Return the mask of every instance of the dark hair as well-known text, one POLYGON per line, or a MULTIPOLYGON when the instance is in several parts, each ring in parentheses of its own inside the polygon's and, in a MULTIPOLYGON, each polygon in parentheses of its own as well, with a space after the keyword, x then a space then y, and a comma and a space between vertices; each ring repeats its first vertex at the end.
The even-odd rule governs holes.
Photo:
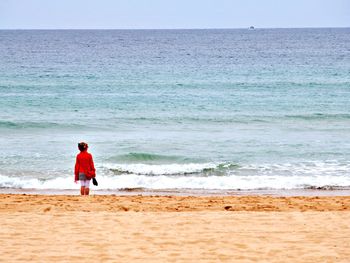
POLYGON ((80 142, 79 144, 78 142, 78 147, 80 151, 84 151, 88 148, 88 144, 84 142, 80 142))

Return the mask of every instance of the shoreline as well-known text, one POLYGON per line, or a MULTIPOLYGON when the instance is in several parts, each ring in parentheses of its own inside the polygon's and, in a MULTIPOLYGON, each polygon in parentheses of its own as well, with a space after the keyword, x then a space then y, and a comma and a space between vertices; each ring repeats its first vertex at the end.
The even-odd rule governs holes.
MULTIPOLYGON (((154 195, 165 196, 274 196, 278 197, 309 196, 350 196, 350 188, 330 189, 278 189, 244 190, 222 190, 192 189, 146 189, 140 188, 109 190, 101 190, 90 188, 90 195, 116 195, 120 196, 125 195, 131 196, 136 195, 150 196, 154 195)), ((80 195, 79 189, 26 189, 0 188, 0 194, 19 194, 42 195, 80 195)))

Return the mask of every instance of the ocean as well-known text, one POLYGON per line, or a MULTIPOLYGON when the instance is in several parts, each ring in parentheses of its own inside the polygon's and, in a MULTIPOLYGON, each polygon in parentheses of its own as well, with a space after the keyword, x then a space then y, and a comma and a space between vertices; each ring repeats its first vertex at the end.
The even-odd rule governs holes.
POLYGON ((350 28, 325 28, 317 29, 133 30, 0 30, 0 188, 13 190, 24 189, 79 189, 74 182, 73 171, 78 141, 87 141, 94 158, 99 186, 92 188, 96 191, 132 189, 181 191, 186 189, 227 191, 231 190, 296 189, 348 189, 350 185, 350 28))

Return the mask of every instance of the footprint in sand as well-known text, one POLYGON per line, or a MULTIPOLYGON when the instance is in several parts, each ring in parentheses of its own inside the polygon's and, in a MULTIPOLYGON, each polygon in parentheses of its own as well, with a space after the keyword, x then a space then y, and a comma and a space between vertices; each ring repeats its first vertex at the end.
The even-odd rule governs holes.
POLYGON ((43 210, 45 212, 49 212, 51 209, 51 207, 47 207, 43 210))

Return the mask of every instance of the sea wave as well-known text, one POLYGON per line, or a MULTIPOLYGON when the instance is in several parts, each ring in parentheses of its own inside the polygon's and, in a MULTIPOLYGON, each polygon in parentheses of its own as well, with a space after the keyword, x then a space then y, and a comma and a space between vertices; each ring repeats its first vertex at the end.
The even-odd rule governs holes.
POLYGON ((124 174, 149 175, 170 175, 174 176, 181 175, 193 175, 206 176, 215 175, 219 176, 222 175, 226 175, 229 170, 237 169, 239 166, 238 164, 230 163, 175 163, 159 164, 137 163, 125 163, 123 164, 104 164, 104 166, 117 175, 124 174))
POLYGON ((134 164, 116 164, 104 165, 108 168, 116 175, 124 174, 147 175, 179 175, 200 173, 207 169, 213 169, 217 166, 211 163, 199 164, 195 163, 181 164, 166 164, 158 165, 139 163, 134 164))
POLYGON ((313 120, 349 120, 350 118, 350 114, 343 113, 333 114, 317 113, 313 113, 315 114, 305 114, 285 115, 285 118, 290 119, 313 120))
POLYGON ((282 121, 342 121, 350 119, 350 114, 346 113, 336 113, 332 114, 324 113, 301 113, 299 114, 276 114, 272 115, 268 114, 264 115, 259 115, 253 114, 251 115, 239 114, 231 116, 204 116, 198 117, 185 114, 181 116, 169 116, 149 117, 145 116, 135 117, 125 117, 113 118, 113 123, 137 123, 168 124, 174 123, 177 124, 205 124, 209 123, 221 125, 228 124, 252 124, 261 125, 273 123, 278 123, 282 121))
MULTIPOLYGON (((140 189, 138 188, 159 190, 166 189, 192 189, 215 190, 247 190, 270 189, 327 189, 346 188, 350 187, 350 177, 345 175, 335 177, 326 175, 312 176, 305 175, 301 176, 280 176, 276 175, 264 176, 240 176, 236 175, 226 176, 215 176, 201 177, 184 175, 175 177, 163 175, 152 176, 131 174, 125 174, 117 176, 109 176, 103 175, 97 177, 99 183, 98 187, 91 185, 92 189, 103 190, 140 189)), ((80 187, 72 181, 72 177, 56 177, 55 179, 41 180, 34 178, 23 178, 0 175, 0 188, 27 189, 57 189, 61 190, 68 189, 77 189, 80 187)))
MULTIPOLYGON (((207 124, 209 123, 221 125, 230 124, 257 124, 255 125, 274 123, 284 121, 336 121, 345 121, 350 120, 350 114, 344 113, 333 114, 317 113, 311 114, 276 115, 241 115, 226 117, 211 116, 205 117, 193 117, 189 116, 173 117, 170 116, 166 117, 128 117, 104 119, 104 118, 97 120, 102 122, 107 127, 114 127, 116 123, 138 123, 167 124, 175 123, 176 124, 192 124, 196 123, 201 124, 207 124)), ((65 123, 53 122, 45 120, 41 121, 16 121, 0 120, 0 129, 51 129, 49 128, 69 129, 86 128, 86 125, 74 123, 65 123)), ((137 158, 152 158, 152 156, 142 156, 142 153, 138 153, 140 156, 134 156, 137 158)), ((95 123, 91 128, 99 127, 102 125, 95 123)), ((132 153, 128 156, 124 158, 133 158, 132 153)))
MULTIPOLYGON (((269 163, 263 164, 254 164, 216 163, 212 162, 204 163, 194 163, 148 164, 144 163, 112 164, 96 163, 98 173, 97 176, 99 183, 98 189, 102 190, 107 189, 133 189, 137 188, 154 189, 209 189, 235 190, 242 189, 246 190, 265 189, 334 189, 338 187, 350 187, 350 162, 346 161, 328 160, 330 161, 323 161, 273 164, 269 163)), ((80 187, 73 182, 73 176, 66 176, 65 173, 59 174, 47 170, 47 174, 35 175, 22 175, 6 174, 2 173, 0 176, 0 188, 46 189, 76 189, 80 187)))
POLYGON ((337 176, 343 174, 350 170, 350 162, 326 161, 318 161, 313 162, 285 163, 277 164, 264 163, 258 164, 239 164, 231 162, 215 163, 216 162, 196 163, 149 163, 145 162, 133 163, 106 163, 101 166, 113 172, 114 175, 130 174, 151 176, 158 175, 178 176, 185 175, 208 176, 223 176, 234 175, 253 176, 257 175, 262 176, 276 175, 281 176, 304 176, 302 175, 317 176, 322 175, 337 176))
POLYGON ((110 157, 106 160, 111 161, 116 161, 129 163, 142 162, 152 163, 153 162, 171 163, 178 162, 185 162, 190 160, 190 159, 186 157, 178 156, 165 155, 149 153, 137 152, 131 152, 131 153, 120 155, 110 157))
POLYGON ((83 125, 73 124, 64 123, 48 122, 42 122, 22 121, 17 121, 19 122, 11 121, 0 121, 0 128, 7 129, 37 129, 56 128, 75 128, 84 127, 83 125))

